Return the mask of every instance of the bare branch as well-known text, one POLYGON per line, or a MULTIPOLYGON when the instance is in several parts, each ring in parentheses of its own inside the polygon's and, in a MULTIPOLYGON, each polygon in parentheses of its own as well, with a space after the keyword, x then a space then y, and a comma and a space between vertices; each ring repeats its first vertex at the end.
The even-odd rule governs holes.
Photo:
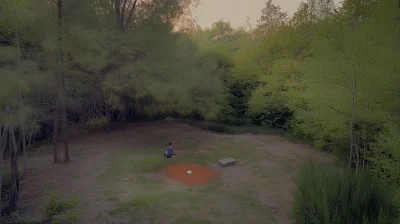
POLYGON ((133 14, 134 9, 135 10, 138 0, 134 0, 134 2, 132 6, 128 17, 125 23, 125 26, 124 26, 122 31, 124 32, 126 29, 130 21, 133 14))
POLYGON ((121 14, 121 22, 122 20, 121 28, 123 28, 124 15, 126 10, 127 0, 124 0, 123 6, 121 14))
POLYGON ((349 114, 341 111, 331 106, 328 107, 336 112, 346 116, 351 116, 349 114))
POLYGON ((115 8, 116 18, 118 26, 120 26, 121 19, 120 14, 120 0, 115 0, 115 8))

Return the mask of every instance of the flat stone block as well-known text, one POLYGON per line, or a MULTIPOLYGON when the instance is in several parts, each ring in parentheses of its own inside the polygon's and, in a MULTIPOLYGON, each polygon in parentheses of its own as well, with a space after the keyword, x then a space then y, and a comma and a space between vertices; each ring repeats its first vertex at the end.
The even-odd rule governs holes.
POLYGON ((235 164, 236 164, 236 160, 232 158, 227 158, 223 159, 218 161, 218 162, 220 166, 225 167, 231 166, 235 164))

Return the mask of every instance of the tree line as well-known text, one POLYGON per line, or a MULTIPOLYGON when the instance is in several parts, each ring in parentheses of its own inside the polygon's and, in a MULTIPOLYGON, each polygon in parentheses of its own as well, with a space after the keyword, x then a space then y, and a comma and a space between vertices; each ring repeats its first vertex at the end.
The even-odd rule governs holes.
POLYGON ((295 135, 302 138, 312 140, 315 146, 335 153, 348 162, 348 166, 358 171, 369 167, 395 184, 400 181, 400 173, 397 164, 399 160, 399 135, 400 101, 399 88, 400 80, 399 65, 400 12, 396 1, 362 0, 346 0, 338 5, 331 1, 311 0, 301 3, 297 11, 290 17, 270 0, 266 3, 256 27, 249 26, 233 29, 228 22, 222 20, 215 23, 211 28, 199 29, 193 34, 203 54, 220 62, 219 66, 226 69, 224 99, 220 112, 215 120, 236 125, 259 125, 286 129, 295 135))
POLYGON ((194 5, 199 3, 195 0, 91 0, 87 1, 71 0, 46 1, 40 0, 19 0, 15 1, 1 0, 0 5, 0 100, 0 167, 3 167, 3 156, 9 156, 11 161, 11 180, 7 187, 9 193, 3 211, 9 214, 17 210, 17 203, 20 179, 17 158, 21 152, 24 156, 24 173, 27 172, 27 151, 33 143, 47 139, 53 143, 54 162, 69 162, 69 138, 79 134, 82 127, 92 130, 107 129, 121 123, 137 119, 152 118, 168 114, 179 114, 183 116, 199 114, 203 117, 212 116, 217 113, 216 106, 222 95, 222 83, 217 75, 217 68, 211 63, 202 62, 196 55, 197 47, 188 34, 179 30, 190 28, 191 12, 194 5), (60 143, 63 149, 62 156, 59 152, 60 143))

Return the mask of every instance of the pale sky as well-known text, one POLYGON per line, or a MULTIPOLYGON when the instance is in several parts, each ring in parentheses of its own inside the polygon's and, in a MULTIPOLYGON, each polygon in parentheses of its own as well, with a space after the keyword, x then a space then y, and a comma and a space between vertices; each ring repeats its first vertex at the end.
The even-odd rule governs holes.
MULTIPOLYGON (((260 18, 262 8, 264 8, 266 0, 201 0, 201 3, 195 11, 195 16, 199 25, 204 28, 206 27, 210 27, 212 23, 222 18, 223 19, 230 22, 233 27, 244 26, 246 22, 247 17, 250 17, 251 25, 256 25, 256 21, 260 18)), ((297 9, 302 1, 306 2, 306 0, 273 0, 273 4, 281 6, 282 11, 287 11, 290 17, 297 9)))

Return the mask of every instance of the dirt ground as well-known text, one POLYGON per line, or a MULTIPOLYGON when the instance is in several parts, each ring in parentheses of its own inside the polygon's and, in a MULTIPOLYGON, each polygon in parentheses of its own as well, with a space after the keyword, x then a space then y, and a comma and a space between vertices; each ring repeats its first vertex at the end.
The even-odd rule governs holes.
MULTIPOLYGON (((311 158, 320 162, 333 162, 332 156, 314 149, 310 149, 307 145, 297 144, 279 136, 251 135, 229 135, 217 134, 198 129, 183 123, 166 121, 160 122, 134 124, 125 129, 108 133, 96 134, 71 142, 71 163, 52 164, 52 155, 37 155, 29 158, 29 171, 21 183, 20 200, 21 213, 35 217, 43 217, 43 202, 49 190, 75 195, 81 199, 77 207, 81 212, 80 223, 238 223, 292 223, 289 215, 292 199, 292 192, 295 186, 293 179, 299 166, 306 160, 311 158), (211 185, 197 187, 187 186, 177 181, 169 179, 163 174, 162 168, 169 164, 187 162, 200 164, 213 168, 221 174, 211 185), (218 160, 226 157, 234 157, 238 162, 234 166, 223 168, 216 165, 218 160), (179 156, 170 159, 164 159, 163 154, 170 140, 179 156)), ((46 146, 49 151, 52 146, 46 146)))

